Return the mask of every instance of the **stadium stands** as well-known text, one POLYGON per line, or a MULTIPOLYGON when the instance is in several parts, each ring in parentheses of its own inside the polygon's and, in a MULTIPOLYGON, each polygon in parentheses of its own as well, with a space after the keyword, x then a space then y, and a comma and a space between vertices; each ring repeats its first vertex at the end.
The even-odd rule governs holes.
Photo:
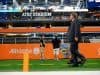
MULTIPOLYGON (((54 27, 58 26, 63 27, 61 26, 65 27, 70 25, 70 23, 68 19, 69 13, 75 11, 73 12, 78 12, 80 19, 80 21, 82 25, 82 27, 92 26, 95 27, 100 25, 100 17, 93 17, 96 15, 91 16, 92 14, 87 11, 78 11, 78 10, 83 9, 86 9, 87 5, 86 6, 87 1, 85 0, 1 0, 0 3, 0 28, 1 26, 0 35, 0 43, 30 43, 39 42, 39 40, 38 35, 40 34, 41 35, 43 33, 40 33, 41 31, 45 32, 45 31, 49 34, 45 34, 46 38, 45 40, 48 42, 50 42, 53 37, 54 36, 47 32, 51 32, 53 35, 54 29, 52 29, 52 28, 48 30, 47 26, 50 25, 54 27), (36 29, 34 28, 39 28, 39 34, 38 34, 36 33, 36 29), (52 6, 55 9, 50 9, 48 8, 52 6), (65 9, 74 9, 68 11, 65 9), (8 11, 8 10, 12 8, 12 9, 12 11, 8 11), (17 9, 15 8, 19 9, 15 11, 13 9, 17 9), (42 27, 45 27, 43 30, 42 27), (8 34, 5 34, 6 32, 8 34), (33 36, 36 35, 36 37, 33 36), (4 8, 1 7, 3 6, 4 8), (58 11, 53 11, 56 10, 58 11), (38 15, 41 14, 43 15, 38 15), (11 8, 9 8, 10 6, 11 8), (3 13, 2 11, 3 9, 3 13), (47 29, 45 29, 46 27, 47 29), (4 34, 2 34, 3 32, 4 34), (5 10, 7 11, 4 11, 5 10)), ((90 34, 88 29, 85 29, 83 28, 83 32, 88 32, 82 34, 84 38, 88 36, 91 40, 90 35, 93 37, 99 37, 99 31, 98 27, 97 30, 93 30, 92 32, 96 32, 96 35, 90 34)), ((60 29, 56 31, 56 33, 61 32, 66 32, 66 29, 62 30, 64 31, 59 31, 62 29, 60 29)), ((67 43, 67 39, 67 37, 64 33, 63 37, 67 43)), ((58 34, 61 35, 58 37, 62 38, 62 35, 58 34)), ((90 27, 90 31, 92 30, 91 27, 90 27)))

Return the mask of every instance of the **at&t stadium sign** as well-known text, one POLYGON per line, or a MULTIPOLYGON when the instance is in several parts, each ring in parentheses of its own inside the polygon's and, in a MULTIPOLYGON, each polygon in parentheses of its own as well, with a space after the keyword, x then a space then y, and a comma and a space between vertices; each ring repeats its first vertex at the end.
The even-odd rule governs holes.
POLYGON ((52 16, 52 13, 50 12, 25 12, 21 14, 23 15, 21 16, 31 16, 29 17, 34 16, 52 16))

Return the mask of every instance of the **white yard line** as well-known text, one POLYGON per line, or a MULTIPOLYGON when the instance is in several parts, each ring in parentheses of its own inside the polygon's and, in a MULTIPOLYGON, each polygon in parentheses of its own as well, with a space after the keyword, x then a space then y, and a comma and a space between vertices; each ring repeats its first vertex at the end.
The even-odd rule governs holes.
POLYGON ((85 63, 90 65, 95 64, 100 64, 100 63, 96 62, 98 63, 85 63))
POLYGON ((55 65, 53 64, 39 64, 42 65, 55 65))
MULTIPOLYGON (((24 65, 22 64, 16 64, 19 65, 24 65)), ((31 65, 33 64, 28 64, 31 65)))

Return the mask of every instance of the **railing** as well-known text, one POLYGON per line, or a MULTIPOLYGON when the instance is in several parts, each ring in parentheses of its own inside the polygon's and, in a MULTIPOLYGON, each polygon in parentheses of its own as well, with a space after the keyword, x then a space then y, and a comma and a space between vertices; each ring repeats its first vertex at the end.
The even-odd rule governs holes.
POLYGON ((76 7, 77 8, 79 9, 82 8, 83 4, 83 1, 82 0, 78 0, 76 7))
MULTIPOLYGON (((39 43, 40 42, 40 38, 26 37, 6 37, 4 38, 0 38, 0 44, 18 44, 27 43, 25 44, 32 43, 39 43)), ((44 41, 47 43, 52 41, 53 37, 48 37, 44 38, 44 41)), ((59 37, 57 38, 64 39, 66 42, 67 40, 67 38, 65 37, 61 38, 63 37, 59 37)))
MULTIPOLYGON (((1 33, 0 36, 0 44, 16 44, 27 43, 25 44, 30 43, 39 43, 40 41, 41 34, 42 35, 44 35, 44 40, 46 43, 50 43, 55 36, 55 33, 59 39, 63 39, 65 41, 63 42, 68 42, 68 33, 64 32, 45 32, 47 33, 43 32, 45 33, 41 32, 27 33, 20 34, 22 33, 12 33, 12 32, 9 34, 10 33, 6 34, 8 33, 4 34, 6 33, 1 33)), ((82 42, 84 42, 88 40, 91 42, 100 42, 100 32, 90 32, 92 33, 86 32, 87 33, 83 32, 81 34, 82 42), (94 41, 91 41, 92 40, 94 41)))
MULTIPOLYGON (((0 38, 0 44, 24 44, 22 43, 27 44, 36 43, 40 43, 40 38, 39 37, 33 38, 35 37, 4 37, 0 38)), ((81 40, 80 42, 87 43, 100 43, 100 37, 98 38, 99 37, 95 38, 97 37, 94 38, 90 36, 83 36, 82 35, 81 40)), ((45 37, 44 40, 46 43, 51 43, 53 38, 55 37, 45 37)), ((61 39, 65 40, 63 41, 67 43, 68 41, 68 37, 66 36, 61 36, 57 38, 61 39)))

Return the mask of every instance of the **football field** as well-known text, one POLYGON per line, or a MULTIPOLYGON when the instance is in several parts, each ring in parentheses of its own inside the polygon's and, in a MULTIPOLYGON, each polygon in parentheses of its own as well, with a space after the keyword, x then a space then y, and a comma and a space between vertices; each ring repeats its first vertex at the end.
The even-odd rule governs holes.
MULTIPOLYGON (((87 59, 86 63, 82 66, 75 68, 77 67, 71 67, 71 66, 67 64, 68 60, 69 59, 62 59, 58 61, 54 60, 46 60, 42 61, 38 60, 30 60, 29 65, 29 72, 38 71, 75 71, 73 70, 78 71, 88 71, 86 70, 91 71, 100 70, 100 59, 87 59)), ((23 70, 23 60, 0 60, 0 72, 22 72, 23 70)))

